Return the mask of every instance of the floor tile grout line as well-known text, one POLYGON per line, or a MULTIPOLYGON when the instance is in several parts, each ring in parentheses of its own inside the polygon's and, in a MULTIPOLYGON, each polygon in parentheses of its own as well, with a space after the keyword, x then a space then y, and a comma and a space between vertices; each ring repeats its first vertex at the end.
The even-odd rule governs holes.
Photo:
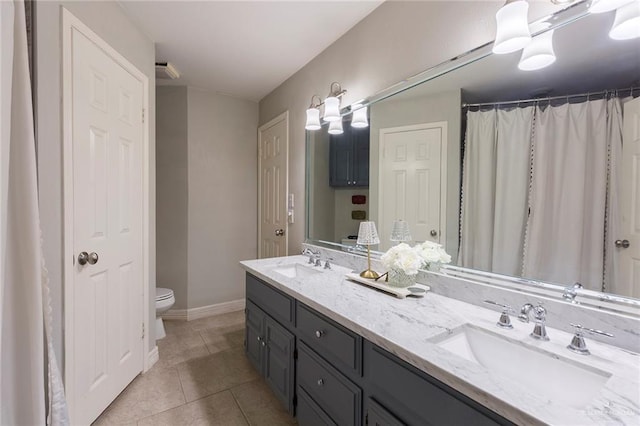
POLYGON ((252 423, 247 415, 243 409, 242 406, 234 393, 232 389, 234 388, 230 388, 229 390, 241 413, 245 419, 246 423, 250 426, 252 426, 252 423))

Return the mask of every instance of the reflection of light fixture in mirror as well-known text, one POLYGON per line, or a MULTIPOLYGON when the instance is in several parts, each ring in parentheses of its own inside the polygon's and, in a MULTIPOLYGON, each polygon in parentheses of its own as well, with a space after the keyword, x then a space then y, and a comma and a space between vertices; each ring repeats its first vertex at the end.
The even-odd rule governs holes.
POLYGON ((616 10, 614 23, 610 32, 609 33, 610 38, 617 40, 626 40, 640 37, 640 0, 635 0, 616 10))
POLYGON ((615 10, 622 6, 634 0, 593 0, 589 8, 589 12, 594 13, 603 13, 615 10))
POLYGON ((342 120, 336 120, 338 121, 334 121, 330 122, 329 126, 328 133, 332 135, 338 135, 343 134, 343 131, 342 120))
POLYGON ((492 51, 497 54, 504 54, 513 52, 521 49, 529 43, 531 39, 529 28, 527 15, 529 6, 526 0, 508 0, 505 4, 496 14, 497 28, 496 37, 492 51))
POLYGON ((374 221, 365 221, 360 223, 357 242, 358 245, 367 245, 367 257, 368 265, 366 270, 360 273, 360 277, 372 279, 378 278, 379 274, 371 269, 370 250, 371 245, 379 244, 380 241, 374 221))
POLYGON ((325 110, 323 118, 326 121, 330 122, 334 121, 341 120, 340 109, 340 98, 347 90, 343 90, 338 82, 332 82, 330 88, 330 92, 328 96, 324 102, 325 106, 325 110))
POLYGON ((353 112, 351 126, 357 128, 364 128, 368 127, 367 111, 367 107, 360 104, 354 104, 351 109, 353 112))
POLYGON ((318 95, 312 95, 311 103, 309 107, 306 111, 306 115, 307 117, 306 122, 305 129, 310 130, 318 130, 321 128, 320 119, 320 112, 319 108, 322 103, 318 95), (318 102, 314 103, 314 98, 318 98, 318 102))
POLYGON ((395 242, 407 242, 412 240, 412 237, 410 233, 408 223, 403 220, 396 220, 393 224, 390 239, 390 241, 395 242))
POLYGON ((521 58, 518 67, 521 70, 527 71, 538 70, 548 66, 555 62, 556 58, 553 47, 553 38, 554 30, 550 30, 536 36, 532 40, 523 50, 521 58))

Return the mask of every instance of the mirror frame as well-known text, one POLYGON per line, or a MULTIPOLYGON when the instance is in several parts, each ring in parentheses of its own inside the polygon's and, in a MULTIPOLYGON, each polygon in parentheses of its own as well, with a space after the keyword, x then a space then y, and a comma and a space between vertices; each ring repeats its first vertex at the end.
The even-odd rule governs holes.
MULTIPOLYGON (((355 102, 370 108, 371 105, 467 65, 492 55, 493 40, 401 81, 362 100, 355 102)), ((509 276, 451 265, 443 265, 440 274, 451 277, 461 278, 481 284, 487 284, 542 295, 561 295, 567 287, 557 284, 526 278, 509 276)), ((596 291, 582 289, 577 291, 581 303, 622 313, 639 315, 640 299, 596 291)), ((310 131, 306 131, 305 145, 306 153, 305 165, 306 193, 305 242, 320 247, 337 250, 360 256, 366 256, 366 250, 329 241, 309 239, 310 222, 309 198, 311 183, 309 172, 310 131)), ((570 24, 589 15, 588 0, 581 0, 551 15, 546 16, 530 23, 530 27, 546 21, 552 25, 531 35, 533 36, 570 24)), ((344 107, 341 112, 342 117, 351 114, 350 107, 344 107)), ((371 251, 372 257, 379 259, 382 252, 371 251)))

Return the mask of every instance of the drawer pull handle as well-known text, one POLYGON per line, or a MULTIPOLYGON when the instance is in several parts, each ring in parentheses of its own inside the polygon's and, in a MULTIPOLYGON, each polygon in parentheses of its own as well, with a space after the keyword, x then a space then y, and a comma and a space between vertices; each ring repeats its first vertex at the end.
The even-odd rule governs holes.
POLYGON ((317 338, 321 338, 325 333, 325 332, 321 330, 317 330, 315 333, 315 335, 317 338))
POLYGON ((318 379, 317 384, 318 386, 322 386, 324 385, 324 381, 321 377, 320 379, 318 379))

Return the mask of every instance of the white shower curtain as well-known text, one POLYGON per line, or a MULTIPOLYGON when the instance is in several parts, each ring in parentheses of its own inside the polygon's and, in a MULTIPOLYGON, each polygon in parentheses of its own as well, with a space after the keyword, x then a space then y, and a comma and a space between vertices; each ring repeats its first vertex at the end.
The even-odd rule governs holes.
POLYGON ((603 276, 603 266, 607 168, 607 100, 593 100, 581 103, 538 108, 534 129, 533 171, 530 198, 530 211, 524 260, 523 276, 567 285, 577 281, 589 289, 601 291, 603 276))
POLYGON ((37 193, 35 143, 28 61, 24 3, 20 1, 11 2, 3 1, 0 5, 0 32, 2 36, 0 56, 0 92, 1 96, 0 159, 2 212, 0 281, 0 425, 63 425, 68 423, 65 399, 51 338, 51 317, 48 284, 42 256, 37 193))
POLYGON ((509 275, 521 275, 525 228, 527 216, 527 198, 529 183, 530 152, 534 106, 505 110, 471 111, 467 112, 467 131, 465 143, 463 182, 462 230, 459 261, 461 266, 509 275))

